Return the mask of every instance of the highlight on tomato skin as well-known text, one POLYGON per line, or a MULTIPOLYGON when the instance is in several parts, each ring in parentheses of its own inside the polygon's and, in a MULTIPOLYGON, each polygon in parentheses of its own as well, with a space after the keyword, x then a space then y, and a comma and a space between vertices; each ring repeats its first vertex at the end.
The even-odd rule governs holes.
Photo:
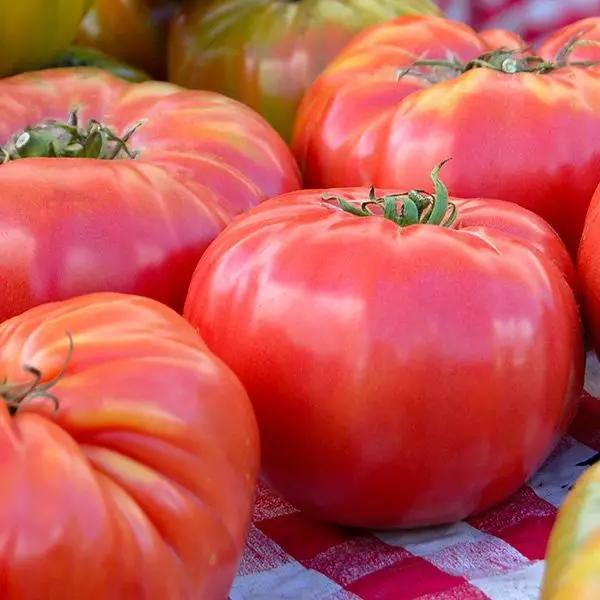
POLYGON ((481 35, 464 24, 438 17, 401 18, 375 27, 354 39, 306 92, 296 118, 292 147, 300 164, 307 187, 373 186, 423 189, 428 187, 429 166, 445 156, 454 157, 445 174, 447 184, 458 197, 490 197, 518 203, 540 215, 557 230, 575 258, 589 201, 600 180, 600 70, 593 57, 598 54, 600 16, 562 30, 535 52, 513 47, 490 50, 490 31, 481 35))
POLYGON ((410 528, 454 522, 503 501, 520 487, 545 460, 571 422, 582 389, 584 352, 580 319, 573 290, 574 266, 557 233, 540 217, 515 204, 497 200, 452 198, 439 176, 439 168, 433 171, 432 193, 421 190, 350 188, 296 191, 265 202, 237 219, 216 239, 198 263, 183 312, 211 349, 233 369, 248 391, 257 415, 262 444, 262 477, 296 507, 328 522, 367 528, 410 528))
POLYGON ((247 394, 237 378, 208 348, 184 319, 166 306, 147 298, 103 292, 40 306, 0 324, 0 489, 0 528, 5 534, 0 542, 2 599, 10 600, 36 600, 42 598, 84 598, 91 600, 114 598, 191 598, 221 600, 226 597, 239 564, 249 525, 259 464, 259 443, 256 422, 247 394))
POLYGON ((172 84, 150 81, 134 85, 100 70, 81 67, 31 72, 0 80, 0 103, 4 107, 0 121, 0 260, 0 321, 40 304, 99 291, 111 291, 148 296, 181 311, 192 273, 203 251, 233 217, 269 197, 301 187, 298 168, 290 151, 275 131, 254 111, 217 93, 186 90, 172 84))

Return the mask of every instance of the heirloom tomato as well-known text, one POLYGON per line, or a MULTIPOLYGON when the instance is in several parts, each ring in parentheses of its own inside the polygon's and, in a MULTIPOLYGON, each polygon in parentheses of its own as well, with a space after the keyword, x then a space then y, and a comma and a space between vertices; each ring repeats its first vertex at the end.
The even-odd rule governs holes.
POLYGON ((402 194, 381 190, 382 198, 364 188, 297 192, 268 201, 235 221, 214 242, 198 264, 183 312, 213 351, 227 362, 245 385, 256 411, 261 433, 264 477, 296 506, 333 522, 364 527, 417 527, 455 521, 501 501, 523 484, 549 453, 570 422, 582 387, 583 347, 579 318, 572 288, 573 264, 557 234, 539 217, 513 203, 477 199, 448 201, 446 190, 435 175, 435 197, 418 191, 402 194))
POLYGON ((162 304, 140 297, 102 293, 37 307, 0 325, 0 492, 2 496, 0 511, 0 585, 3 600, 39 600, 43 598, 99 600, 116 599, 221 599, 225 598, 237 568, 249 523, 259 459, 256 421, 246 392, 231 371, 213 355, 183 318, 162 304))
POLYGON ((546 560, 546 570, 541 600, 597 600, 600 596, 600 463, 586 471, 567 498, 559 513, 557 521, 550 538, 546 560))
POLYGON ((169 37, 169 79, 183 86, 215 90, 242 101, 264 115, 286 139, 290 137, 296 110, 306 88, 354 35, 366 27, 403 14, 440 14, 439 10, 431 0, 266 0, 195 0, 182 4, 172 24, 169 37))
POLYGON ((43 67, 57 57, 67 47, 74 37, 78 26, 93 0, 0 0, 0 38, 1 42, 0 63, 0 77, 24 70, 43 67))
POLYGON ((373 28, 354 39, 307 92, 298 115, 293 146, 309 186, 378 185, 422 188, 428 185, 426 165, 452 156, 446 175, 449 187, 456 195, 469 198, 482 196, 514 201, 546 218, 562 237, 575 255, 589 201, 600 179, 600 67, 579 59, 585 39, 566 37, 561 51, 553 52, 552 60, 542 58, 551 51, 541 47, 539 57, 509 49, 490 51, 504 37, 490 31, 482 37, 464 24, 433 17, 405 17, 373 28))
POLYGON ((97 291, 127 292, 151 297, 180 310, 195 266, 203 251, 232 217, 262 200, 299 187, 297 167, 285 143, 260 116, 244 106, 215 93, 184 90, 171 84, 152 82, 130 84, 99 70, 80 68, 27 73, 0 81, 0 144, 4 162, 0 170, 0 320, 13 316, 35 305, 97 291))
POLYGON ((81 24, 77 37, 77 42, 82 45, 94 47, 147 71, 157 77, 164 77, 166 73, 166 35, 168 23, 179 0, 95 0, 94 4, 81 24))

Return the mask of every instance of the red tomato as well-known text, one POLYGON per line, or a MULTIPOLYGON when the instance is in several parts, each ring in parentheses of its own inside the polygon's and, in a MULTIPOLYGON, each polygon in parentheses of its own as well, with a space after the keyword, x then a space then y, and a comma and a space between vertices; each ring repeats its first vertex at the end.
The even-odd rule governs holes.
POLYGON ((293 145, 309 186, 320 187, 373 184, 381 187, 422 188, 429 186, 427 165, 452 157, 445 177, 454 194, 466 198, 484 196, 514 201, 546 218, 561 235, 574 255, 577 249, 589 200, 600 179, 600 69, 570 65, 541 72, 542 65, 529 55, 487 55, 489 43, 466 25, 438 18, 402 18, 371 29, 354 40, 308 91, 299 110, 293 145), (475 68, 414 65, 416 59, 455 61, 475 67, 474 59, 481 56, 496 66, 475 68))
MULTIPOLYGON (((277 134, 254 112, 233 101, 214 93, 185 91, 168 83, 151 82, 132 85, 100 71, 81 69, 56 69, 0 80, 0 142, 14 151, 15 145, 6 142, 28 126, 52 119, 65 119, 72 108, 78 107, 83 123, 90 118, 100 119, 120 134, 142 119, 142 124, 129 142, 130 150, 137 153, 136 159, 100 160, 88 158, 24 158, 0 165, 0 309, 1 320, 39 304, 97 291, 118 291, 148 296, 181 310, 191 275, 204 249, 234 215, 280 193, 300 186, 294 159, 277 134)), ((47 131, 43 128, 36 128, 36 136, 47 131)))
POLYGON ((3 600, 37 600, 47 598, 99 600, 114 599, 224 599, 233 579, 245 541, 253 497, 253 486, 258 468, 258 440, 256 424, 247 395, 234 374, 214 356, 186 322, 170 309, 150 299, 114 294, 96 294, 38 307, 0 325, 0 439, 2 507, 0 511, 0 586, 3 600))
POLYGON ((546 40, 540 49, 540 55, 547 60, 555 60, 565 48, 570 44, 576 44, 570 57, 574 61, 596 61, 600 60, 600 23, 600 17, 593 17, 580 20, 556 32, 546 40))
MULTIPOLYGON (((257 413, 262 443, 264 473, 268 481, 297 506, 332 522, 365 527, 416 527, 454 521, 498 503, 521 486, 546 457, 571 420, 582 383, 583 349, 575 297, 556 263, 572 276, 568 255, 558 237, 541 218, 511 203, 487 200, 456 201, 458 217, 451 227, 418 224, 402 227, 380 215, 356 216, 340 208, 336 200, 323 200, 320 191, 307 190, 272 199, 232 223, 203 256, 192 281, 184 313, 214 351, 229 364, 244 383, 257 413)), ((346 198, 355 213, 369 192, 365 188, 328 191, 346 198)), ((438 200, 433 209, 423 193, 417 195, 431 213, 452 221, 440 200, 444 189, 438 182, 438 200)), ((386 213, 400 213, 407 223, 414 210, 399 210, 407 197, 386 199, 386 213)))
POLYGON ((527 45, 523 39, 516 33, 502 29, 493 29, 479 32, 480 39, 482 39, 489 49, 498 49, 502 48, 513 49, 525 49, 527 45))

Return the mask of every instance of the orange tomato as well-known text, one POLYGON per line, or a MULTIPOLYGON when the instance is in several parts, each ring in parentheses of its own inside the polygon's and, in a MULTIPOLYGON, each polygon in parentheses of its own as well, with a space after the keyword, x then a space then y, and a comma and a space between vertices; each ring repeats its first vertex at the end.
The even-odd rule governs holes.
POLYGON ((145 70, 157 77, 165 76, 166 57, 166 27, 178 0, 97 0, 81 24, 77 38, 77 42, 83 45, 95 47, 132 65, 145 70))

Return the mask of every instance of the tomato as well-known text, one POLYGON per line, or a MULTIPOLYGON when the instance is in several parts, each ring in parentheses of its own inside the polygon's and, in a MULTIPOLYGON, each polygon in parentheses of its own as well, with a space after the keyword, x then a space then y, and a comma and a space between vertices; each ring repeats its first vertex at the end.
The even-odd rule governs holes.
POLYGON ((149 296, 180 310, 194 269, 205 248, 233 216, 269 197, 300 187, 297 171, 292 155, 279 136, 252 110, 213 92, 185 91, 171 84, 152 82, 131 85, 102 71, 81 68, 28 73, 0 81, 0 139, 5 155, 18 159, 0 165, 0 307, 0 319, 9 318, 35 305, 97 291, 114 291, 149 296), (52 124, 52 119, 64 120, 73 108, 79 108, 79 130, 72 140, 63 125, 52 124), (108 137, 129 130, 138 123, 139 127, 126 144, 127 152, 108 137), (87 124, 90 117, 102 121, 106 125, 87 124), (111 157, 118 150, 117 160, 97 160, 111 157))
POLYGON ((345 2, 326 0, 196 0, 182 4, 173 22, 169 37, 169 80, 188 87, 215 90, 242 101, 264 115, 286 140, 290 138, 296 110, 305 90, 355 33, 369 26, 402 14, 439 14, 439 9, 429 0, 352 0, 345 2))
POLYGON ((513 32, 501 29, 491 29, 479 32, 479 37, 486 44, 489 49, 498 49, 502 48, 513 49, 526 49, 526 44, 519 35, 513 32))
POLYGON ((150 76, 144 72, 118 60, 96 49, 78 46, 71 46, 62 54, 56 59, 50 67, 78 67, 83 66, 100 68, 128 81, 136 83, 149 80, 150 76))
POLYGON ((78 43, 87 46, 95 47, 128 63, 145 70, 157 77, 164 77, 166 69, 166 28, 179 0, 95 0, 94 5, 86 15, 77 34, 78 43))
POLYGON ((585 472, 567 498, 559 513, 558 519, 550 538, 546 561, 546 572, 541 596, 542 600, 594 600, 600 597, 600 463, 585 472))
POLYGON ((248 391, 256 411, 261 435, 265 479, 297 506, 322 518, 346 525, 375 528, 425 526, 454 521, 501 501, 523 484, 545 458, 568 425, 582 386, 583 346, 576 302, 565 277, 572 278, 573 266, 559 237, 541 218, 512 203, 488 200, 455 200, 457 220, 443 203, 444 189, 438 180, 436 202, 421 192, 399 197, 386 190, 369 217, 359 206, 370 197, 366 188, 329 190, 325 200, 319 190, 300 191, 270 200, 236 220, 217 238, 202 258, 192 280, 184 313, 210 346, 237 374, 248 391), (428 218, 448 225, 422 224, 428 218))
POLYGON ((600 356, 600 187, 593 196, 585 222, 578 258, 578 272, 582 303, 585 309, 586 323, 589 334, 596 351, 600 356))
POLYGON ((576 253, 589 200, 600 180, 600 68, 564 65, 568 55, 552 66, 527 54, 489 53, 488 41, 463 24, 437 18, 416 17, 399 19, 374 28, 354 40, 318 79, 305 96, 296 123, 294 148, 309 187, 372 185, 420 189, 429 185, 427 165, 452 157, 446 173, 448 185, 457 196, 469 198, 482 196, 514 201, 544 217, 561 234, 572 253, 576 253), (485 59, 488 67, 473 61, 479 57, 485 59))
POLYGON ((2 51, 0 55, 0 77, 24 70, 42 67, 50 62, 64 50, 75 36, 79 23, 93 0, 29 0, 22 2, 11 0, 0 0, 0 40, 2 40, 2 51))
POLYGON ((596 61, 600 60, 600 47, 597 42, 600 42, 600 17, 590 17, 573 23, 556 32, 547 39, 540 50, 540 55, 547 60, 555 60, 568 45, 576 43, 571 56, 572 61, 596 61))
POLYGON ((1 557, 0 585, 3 600, 36 600, 48 598, 99 600, 134 598, 221 599, 226 597, 244 546, 253 500, 253 488, 258 468, 258 439, 256 422, 246 393, 233 373, 213 355, 182 317, 153 300, 117 294, 96 294, 38 307, 0 325, 0 438, 2 507, 0 511, 1 557))

